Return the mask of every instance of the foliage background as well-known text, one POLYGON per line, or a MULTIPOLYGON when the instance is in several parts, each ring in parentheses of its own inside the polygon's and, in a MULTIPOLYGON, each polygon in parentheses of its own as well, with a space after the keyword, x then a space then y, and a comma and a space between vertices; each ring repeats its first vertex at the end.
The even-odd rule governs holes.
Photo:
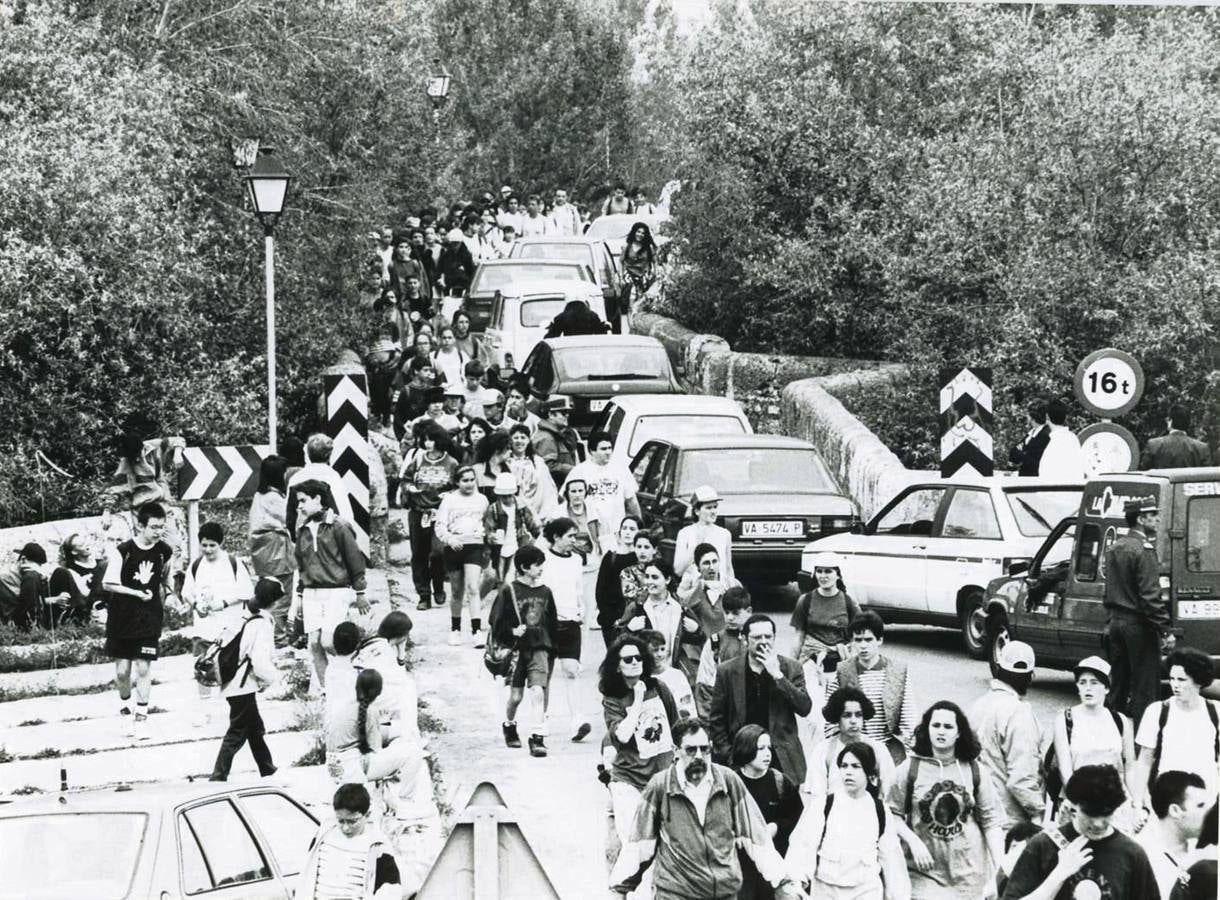
POLYGON ((229 153, 231 139, 257 137, 274 146, 297 180, 276 235, 281 434, 311 428, 318 370, 366 337, 368 314, 358 288, 370 231, 416 210, 510 183, 522 194, 562 186, 591 201, 617 177, 652 191, 678 176, 676 259, 665 302, 680 319, 726 336, 738 349, 905 360, 913 378, 854 410, 913 466, 935 463, 934 379, 942 363, 990 364, 995 370, 999 449, 1020 435, 1023 405, 1033 396, 1065 395, 1076 362, 1094 348, 1115 344, 1141 358, 1149 394, 1126 422, 1142 440, 1159 431, 1169 402, 1188 402, 1215 444, 1220 200, 1218 17, 1216 10, 814 3, 803 0, 709 0, 709 16, 693 25, 672 0, 0 0, 0 397, 0 526, 86 511, 114 462, 121 431, 185 435, 192 444, 258 441, 265 432, 263 246, 229 153), (422 88, 438 57, 453 75, 453 97, 436 125, 422 88))

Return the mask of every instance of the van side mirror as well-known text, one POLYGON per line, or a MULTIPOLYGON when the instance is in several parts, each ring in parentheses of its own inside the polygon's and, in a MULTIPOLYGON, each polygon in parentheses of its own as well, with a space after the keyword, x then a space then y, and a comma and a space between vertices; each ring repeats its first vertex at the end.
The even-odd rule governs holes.
POLYGON ((850 528, 850 533, 855 534, 864 534, 864 523, 857 520, 853 522, 850 528))
POLYGON ((1017 575, 1030 570, 1030 563, 1023 561, 1019 561, 1011 564, 1009 568, 1009 575, 1017 575))

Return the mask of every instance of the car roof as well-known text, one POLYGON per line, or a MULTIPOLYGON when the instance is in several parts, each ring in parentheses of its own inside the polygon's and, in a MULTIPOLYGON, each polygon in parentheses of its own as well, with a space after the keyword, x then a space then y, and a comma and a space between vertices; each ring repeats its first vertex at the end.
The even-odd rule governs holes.
POLYGON ((578 299, 594 294, 601 296, 601 290, 592 282, 542 278, 518 281, 498 291, 504 298, 526 298, 537 295, 553 296, 558 294, 578 299))
POLYGON ((604 243, 605 239, 597 237, 560 235, 553 236, 541 235, 517 239, 514 243, 521 245, 544 244, 582 244, 587 245, 604 243))
POLYGON ((555 351, 580 348, 601 347, 644 347, 664 350, 663 346, 656 338, 646 335, 614 335, 588 335, 548 338, 543 341, 555 351))
POLYGON ((1204 482, 1220 480, 1220 466, 1207 467, 1173 468, 1148 470, 1140 473, 1108 473, 1098 478, 1129 478, 1135 475, 1141 475, 1165 478, 1172 482, 1204 482))
POLYGON ((0 818, 5 818, 37 814, 85 812, 91 813, 110 812, 140 812, 167 809, 209 798, 274 790, 290 793, 285 786, 264 781, 218 783, 200 780, 195 782, 179 781, 164 783, 143 783, 49 793, 22 798, 0 806, 0 818))
POLYGON ((479 263, 479 267, 516 267, 537 266, 541 265, 548 266, 552 265, 557 266, 584 267, 588 264, 579 262, 580 261, 539 258, 508 258, 504 259, 486 260, 479 263))
POLYGON ((908 486, 917 488, 932 487, 963 486, 976 487, 992 487, 1002 489, 1034 490, 1039 489, 1083 489, 1084 481, 1074 482, 1061 479, 1018 476, 995 475, 990 477, 960 471, 947 478, 930 477, 926 480, 913 482, 908 486))
POLYGON ((763 448, 781 449, 804 449, 815 451, 814 446, 809 442, 796 438, 770 434, 727 434, 720 435, 679 436, 649 439, 670 444, 681 450, 763 448))
POLYGON ((641 413, 667 412, 673 409, 703 411, 732 412, 744 415, 740 405, 730 398, 718 396, 694 394, 679 395, 669 394, 629 394, 614 397, 611 402, 626 411, 641 413))

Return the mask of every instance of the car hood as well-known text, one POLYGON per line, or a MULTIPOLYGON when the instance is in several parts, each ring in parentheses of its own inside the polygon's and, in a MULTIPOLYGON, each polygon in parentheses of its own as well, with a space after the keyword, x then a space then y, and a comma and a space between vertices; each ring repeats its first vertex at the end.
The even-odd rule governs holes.
POLYGON ((837 516, 848 517, 854 514, 852 503, 848 498, 832 492, 739 495, 721 495, 719 518, 806 516, 837 516))

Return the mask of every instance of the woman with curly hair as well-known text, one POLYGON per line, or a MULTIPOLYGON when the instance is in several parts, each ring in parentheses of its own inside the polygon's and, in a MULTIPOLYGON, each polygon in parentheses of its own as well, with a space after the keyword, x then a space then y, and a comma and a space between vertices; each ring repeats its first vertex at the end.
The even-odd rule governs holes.
POLYGON ((895 768, 891 757, 884 744, 866 736, 863 731, 866 720, 872 719, 876 713, 874 705, 858 687, 842 687, 831 694, 822 710, 822 716, 828 724, 838 726, 837 732, 833 733, 816 748, 809 767, 805 786, 817 803, 840 787, 838 755, 848 744, 855 742, 866 743, 876 751, 878 756, 878 774, 882 792, 887 791, 894 780, 895 768))
POLYGON ((989 779, 981 777, 979 765, 980 745, 964 713, 956 704, 942 699, 928 708, 915 730, 913 752, 899 767, 887 796, 890 811, 904 822, 913 833, 907 836, 912 900, 943 900, 947 898, 977 900, 993 881, 995 868, 1003 857, 1002 809, 989 779))

